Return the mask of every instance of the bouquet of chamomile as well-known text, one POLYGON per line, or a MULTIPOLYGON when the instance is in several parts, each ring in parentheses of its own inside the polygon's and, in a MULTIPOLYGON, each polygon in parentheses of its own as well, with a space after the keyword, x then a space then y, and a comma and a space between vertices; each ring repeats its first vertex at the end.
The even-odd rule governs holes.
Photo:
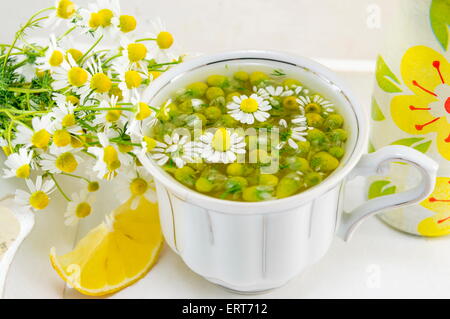
POLYGON ((146 138, 141 131, 156 121, 157 110, 141 99, 144 90, 162 73, 183 60, 174 52, 173 37, 158 19, 151 29, 138 36, 135 31, 138 25, 135 17, 123 13, 117 0, 99 0, 83 8, 69 0, 57 0, 53 7, 38 11, 18 30, 11 44, 0 44, 0 144, 5 155, 3 177, 24 180, 24 188, 16 190, 15 199, 18 204, 36 211, 45 209, 54 195, 59 192, 68 202, 64 210, 66 225, 72 225, 93 213, 93 204, 100 180, 122 180, 123 188, 118 194, 123 203, 119 208, 106 216, 104 221, 81 240, 73 251, 63 256, 57 256, 53 248, 50 254, 51 263, 60 276, 71 286, 83 293, 91 295, 101 295, 114 292, 141 278, 154 264, 162 243, 162 237, 157 216, 153 180, 140 166, 136 153, 146 151, 146 138), (58 180, 62 176, 70 177, 82 182, 80 191, 69 195, 58 180), (27 33, 42 30, 34 42, 27 33))

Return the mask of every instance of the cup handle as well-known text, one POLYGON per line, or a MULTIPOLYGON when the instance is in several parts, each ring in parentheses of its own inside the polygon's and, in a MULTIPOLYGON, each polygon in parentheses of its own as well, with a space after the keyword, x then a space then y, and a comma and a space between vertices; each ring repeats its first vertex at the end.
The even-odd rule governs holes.
POLYGON ((337 235, 345 241, 349 240, 356 229, 366 218, 381 211, 392 208, 397 208, 418 203, 430 195, 434 188, 437 171, 439 167, 435 161, 422 153, 412 148, 404 146, 391 145, 384 147, 373 153, 363 155, 357 165, 349 175, 348 180, 358 176, 386 175, 389 171, 389 162, 401 162, 411 164, 417 168, 421 174, 421 182, 415 187, 403 192, 375 198, 367 201, 348 213, 344 213, 337 235))

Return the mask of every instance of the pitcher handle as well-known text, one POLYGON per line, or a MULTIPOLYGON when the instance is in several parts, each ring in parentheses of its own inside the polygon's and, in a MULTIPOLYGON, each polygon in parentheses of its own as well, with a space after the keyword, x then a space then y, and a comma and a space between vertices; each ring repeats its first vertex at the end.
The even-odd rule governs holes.
POLYGON ((342 221, 337 233, 344 241, 348 241, 351 237, 356 229, 366 218, 384 210, 406 206, 418 203, 428 197, 434 189, 437 171, 439 167, 435 161, 422 153, 412 148, 404 146, 391 145, 382 148, 375 152, 363 156, 348 177, 350 179, 359 176, 386 175, 389 171, 389 162, 401 162, 411 164, 417 168, 421 174, 421 182, 415 187, 403 192, 375 198, 367 201, 348 213, 344 213, 342 221))

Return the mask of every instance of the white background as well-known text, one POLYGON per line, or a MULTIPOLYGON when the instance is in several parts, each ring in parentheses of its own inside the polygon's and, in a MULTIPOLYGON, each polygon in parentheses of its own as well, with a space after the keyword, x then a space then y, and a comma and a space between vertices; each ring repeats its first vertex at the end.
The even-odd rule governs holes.
MULTIPOLYGON (((361 102, 361 106, 368 108, 373 80, 373 62, 389 26, 385 24, 395 13, 396 0, 210 0, 122 0, 123 13, 137 15, 140 30, 145 31, 153 17, 161 17, 176 38, 176 43, 184 52, 205 53, 235 49, 268 49, 286 51, 315 58, 339 72, 353 90, 361 102), (374 28, 371 14, 380 13, 381 28, 374 28)), ((359 229, 351 242, 346 244, 337 239, 323 260, 284 287, 256 297, 295 298, 436 297, 450 297, 450 242, 448 238, 428 239, 411 236, 395 231, 373 217, 359 229)), ((56 200, 47 211, 37 214, 35 229, 25 241, 12 265, 5 292, 5 298, 83 298, 80 294, 66 287, 50 266, 48 255, 50 247, 55 246, 60 253, 69 251, 76 240, 102 219, 102 214, 112 208, 109 196, 98 199, 99 212, 82 223, 78 229, 63 227, 64 204, 61 199, 56 200)), ((189 270, 169 248, 165 247, 158 263, 144 279, 112 297, 121 298, 233 298, 242 296, 228 292, 207 282, 189 270)), ((0 42, 10 42, 17 26, 38 9, 52 5, 51 1, 39 0, 0 1, 0 42)), ((0 180, 0 193, 7 193, 22 185, 0 180)), ((358 201, 356 194, 363 191, 355 186, 351 191, 353 204, 358 201)), ((75 1, 81 5, 87 1, 75 1)))

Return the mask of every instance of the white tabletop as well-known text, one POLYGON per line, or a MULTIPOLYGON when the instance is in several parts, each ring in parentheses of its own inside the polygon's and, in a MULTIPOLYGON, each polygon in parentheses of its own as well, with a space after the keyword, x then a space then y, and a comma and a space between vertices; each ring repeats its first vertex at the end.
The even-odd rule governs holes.
MULTIPOLYGON (((367 26, 367 19, 374 3, 386 16, 391 12, 387 10, 391 1, 347 0, 338 2, 333 0, 312 1, 308 0, 220 0, 160 1, 129 0, 121 2, 124 10, 144 20, 144 29, 148 19, 156 16, 143 17, 141 12, 155 12, 164 19, 174 32, 184 48, 190 52, 208 52, 229 49, 255 48, 260 49, 277 49, 314 57, 337 71, 349 84, 365 108, 369 107, 373 78, 373 62, 382 32, 367 26)), ((423 297, 450 298, 448 283, 450 279, 450 242, 449 238, 427 239, 401 233, 387 226, 376 218, 371 218, 357 230, 351 242, 345 243, 338 239, 334 241, 327 255, 318 263, 283 287, 262 295, 250 296, 258 298, 310 298, 423 297)), ((105 196, 96 203, 104 210, 82 222, 78 228, 66 228, 63 224, 64 201, 59 198, 44 212, 36 213, 36 224, 34 230, 21 247, 10 269, 5 289, 5 298, 85 298, 80 294, 67 287, 50 266, 48 255, 50 247, 55 246, 60 254, 72 249, 75 242, 102 219, 102 213, 114 208, 105 196)), ((109 298, 231 298, 246 297, 229 292, 208 282, 188 269, 179 258, 166 245, 156 266, 142 280, 109 298)), ((32 12, 33 8, 45 7, 50 1, 40 0, 34 1, 18 0, 13 2, 4 0, 0 5, 0 19, 4 31, 0 36, 0 42, 8 41, 18 23, 18 17, 22 20, 32 12), (25 5, 31 10, 16 10, 25 5)), ((23 185, 17 182, 0 180, 0 192, 5 194, 23 185)), ((362 200, 362 192, 360 198, 352 198, 352 204, 362 200)), ((354 184, 352 192, 361 192, 358 186, 354 184)))

